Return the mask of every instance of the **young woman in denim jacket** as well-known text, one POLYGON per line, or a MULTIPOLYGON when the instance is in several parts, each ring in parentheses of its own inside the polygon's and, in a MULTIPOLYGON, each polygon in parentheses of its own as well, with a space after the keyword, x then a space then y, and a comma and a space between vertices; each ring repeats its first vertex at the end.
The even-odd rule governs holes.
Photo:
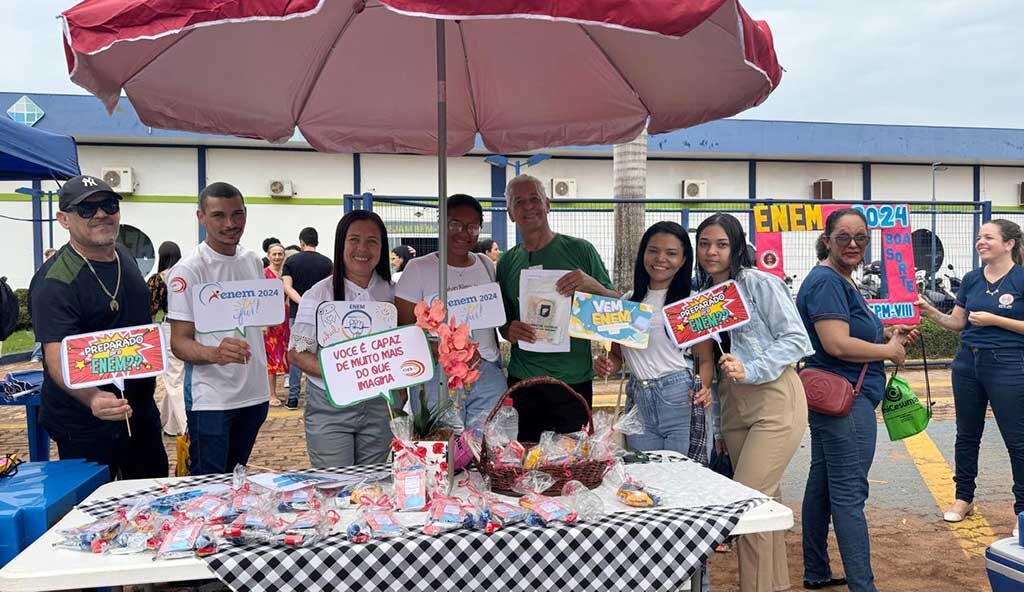
POLYGON ((699 393, 691 393, 694 383, 692 357, 679 350, 665 328, 661 310, 664 305, 689 297, 691 291, 693 260, 692 245, 686 232, 679 224, 672 222, 658 222, 650 227, 642 237, 635 265, 633 289, 624 299, 650 304, 655 308, 652 316, 649 346, 645 349, 622 348, 614 344, 609 355, 595 357, 594 368, 599 377, 619 372, 625 362, 632 372, 627 387, 627 407, 639 406, 643 421, 644 433, 627 436, 629 447, 639 450, 673 450, 706 463, 711 440, 704 422, 704 408, 711 403, 710 386, 713 376, 713 355, 709 341, 693 348, 703 386, 699 393), (691 447, 691 435, 696 436, 695 445, 691 447))
MULTIPOLYGON (((780 483, 785 469, 798 448, 807 427, 806 397, 801 382, 792 365, 814 352, 787 286, 780 278, 752 268, 742 227, 736 217, 718 213, 704 220, 697 230, 697 262, 710 287, 733 278, 746 298, 750 315, 748 323, 723 335, 718 388, 721 411, 721 430, 725 448, 732 461, 735 480, 774 498, 781 495, 780 483)), ((740 536, 737 544, 741 592, 769 592, 790 588, 784 533, 778 532, 740 536)))

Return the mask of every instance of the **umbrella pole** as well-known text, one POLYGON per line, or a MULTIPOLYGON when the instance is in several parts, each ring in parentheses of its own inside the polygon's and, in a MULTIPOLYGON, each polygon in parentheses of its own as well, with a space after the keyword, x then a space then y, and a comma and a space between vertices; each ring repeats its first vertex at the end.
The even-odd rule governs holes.
MULTIPOLYGON (((439 261, 439 287, 438 298, 444 304, 447 312, 447 268, 448 264, 447 247, 447 178, 446 155, 447 150, 446 97, 446 56, 445 23, 444 19, 437 19, 435 23, 436 33, 437 89, 438 188, 438 215, 439 237, 438 253, 439 261)), ((438 377, 439 394, 448 392, 443 367, 438 377)))

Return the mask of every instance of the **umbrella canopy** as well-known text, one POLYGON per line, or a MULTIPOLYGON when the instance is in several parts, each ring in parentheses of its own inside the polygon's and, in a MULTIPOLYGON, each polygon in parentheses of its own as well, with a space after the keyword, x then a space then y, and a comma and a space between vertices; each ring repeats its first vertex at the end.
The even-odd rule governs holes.
POLYGON ((8 181, 60 179, 66 179, 80 174, 76 145, 73 138, 32 128, 4 117, 0 117, 0 180, 8 181))
POLYGON ((100 98, 111 111, 124 89, 145 124, 157 127, 287 141, 298 127, 306 140, 318 150, 332 152, 438 153, 438 94, 435 64, 435 19, 444 19, 447 110, 447 154, 464 154, 473 148, 478 133, 489 150, 502 154, 554 146, 616 143, 633 139, 646 123, 652 135, 732 115, 763 102, 782 78, 767 24, 752 20, 734 0, 192 0, 88 0, 63 13, 65 48, 72 80, 100 98))

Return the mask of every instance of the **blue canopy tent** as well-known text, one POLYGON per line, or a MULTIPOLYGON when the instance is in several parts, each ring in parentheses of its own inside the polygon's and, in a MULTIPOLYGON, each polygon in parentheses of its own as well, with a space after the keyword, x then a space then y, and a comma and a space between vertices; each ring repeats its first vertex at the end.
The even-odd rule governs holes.
POLYGON ((35 267, 42 265, 42 180, 63 180, 80 174, 76 144, 73 138, 36 129, 0 116, 0 181, 32 181, 32 214, 35 267))

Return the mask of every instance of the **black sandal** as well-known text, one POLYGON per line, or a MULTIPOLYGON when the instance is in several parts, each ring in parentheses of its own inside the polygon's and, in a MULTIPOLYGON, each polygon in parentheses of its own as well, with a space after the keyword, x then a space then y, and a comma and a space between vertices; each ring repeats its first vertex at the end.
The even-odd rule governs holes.
POLYGON ((804 589, 813 590, 822 589, 822 588, 847 585, 847 582, 846 578, 832 578, 823 582, 813 583, 804 580, 803 585, 804 589))

